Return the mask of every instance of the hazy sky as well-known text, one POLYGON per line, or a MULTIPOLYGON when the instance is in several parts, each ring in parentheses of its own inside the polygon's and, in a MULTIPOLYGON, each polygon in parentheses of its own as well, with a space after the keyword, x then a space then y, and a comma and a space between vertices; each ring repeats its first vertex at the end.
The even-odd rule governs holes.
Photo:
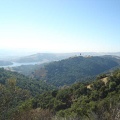
POLYGON ((51 52, 116 52, 120 51, 120 0, 0 0, 0 48, 6 48, 4 49, 13 48, 24 48, 38 50, 42 52, 44 51, 51 52))

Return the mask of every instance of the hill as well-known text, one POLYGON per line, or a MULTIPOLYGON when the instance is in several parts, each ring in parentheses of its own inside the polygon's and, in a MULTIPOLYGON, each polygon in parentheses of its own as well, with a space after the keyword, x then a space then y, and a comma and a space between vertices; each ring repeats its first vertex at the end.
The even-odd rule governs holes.
POLYGON ((37 62, 43 62, 41 63, 47 62, 60 60, 68 58, 74 56, 80 56, 78 55, 87 56, 101 56, 106 55, 120 57, 120 53, 119 52, 117 53, 103 53, 97 52, 99 53, 95 52, 75 52, 71 53, 39 53, 30 55, 17 58, 11 60, 14 62, 22 63, 37 62))
POLYGON ((46 62, 57 61, 68 57, 72 55, 73 54, 62 54, 48 53, 36 53, 38 54, 34 54, 29 56, 19 58, 13 61, 20 63, 24 63, 35 62, 45 63, 46 62))
POLYGON ((120 118, 120 95, 119 97, 120 91, 120 70, 116 70, 111 74, 105 76, 101 76, 99 80, 98 77, 95 81, 90 83, 91 87, 92 88, 87 88, 88 84, 80 83, 73 84, 73 85, 69 87, 65 87, 59 90, 44 93, 36 98, 37 106, 38 107, 45 109, 51 109, 59 118, 60 119, 65 118, 68 120, 70 119, 75 120, 77 119, 82 120, 119 120, 120 118), (107 81, 103 81, 106 79, 107 77, 107 81))
POLYGON ((43 81, 30 78, 16 72, 12 72, 4 69, 2 68, 0 68, 0 84, 5 85, 6 85, 7 81, 10 79, 16 80, 15 81, 16 86, 22 89, 28 90, 32 96, 34 96, 43 92, 49 90, 53 89, 54 87, 48 84, 43 81))
MULTIPOLYGON (((18 114, 18 112, 22 112, 22 110, 26 110, 30 107, 29 104, 30 103, 31 103, 33 98, 38 95, 46 91, 49 91, 54 89, 56 88, 44 82, 39 80, 29 78, 23 75, 16 72, 14 72, 8 71, 2 68, 0 68, 0 120, 15 120, 14 115, 18 114)), ((17 118, 16 120, 18 120, 17 118)))
POLYGON ((97 75, 105 72, 117 66, 119 66, 119 63, 116 58, 112 59, 114 58, 100 57, 93 57, 89 56, 85 57, 80 56, 78 57, 72 57, 68 59, 64 59, 64 60, 54 62, 44 65, 44 67, 36 70, 32 73, 32 77, 46 81, 46 82, 54 85, 57 86, 69 85, 79 81, 88 81, 97 75))
POLYGON ((119 120, 120 118, 120 95, 119 97, 120 91, 120 70, 116 70, 113 72, 108 74, 100 75, 96 78, 96 81, 94 78, 93 82, 85 83, 79 82, 74 84, 70 86, 64 86, 59 89, 54 89, 54 90, 48 85, 42 81, 38 81, 35 79, 31 79, 20 74, 19 73, 7 71, 3 69, 0 69, 0 119, 3 120, 28 120, 26 119, 33 120, 48 120, 46 119, 53 120, 63 120, 61 119, 72 120, 119 120))
POLYGON ((53 91, 48 91, 38 95, 35 97, 30 97, 28 93, 27 93, 22 89, 13 89, 13 84, 10 84, 12 82, 9 82, 8 88, 4 88, 6 87, 0 85, 0 88, 2 92, 2 96, 0 96, 0 100, 1 104, 0 109, 0 119, 11 120, 28 120, 26 119, 33 120, 63 120, 61 119, 70 120, 119 120, 120 118, 120 95, 119 97, 120 91, 120 70, 115 70, 114 72, 108 75, 108 74, 97 77, 95 81, 88 83, 90 84, 78 82, 70 86, 65 86, 60 89, 52 90, 53 91), (90 88, 87 86, 91 86, 90 88))
POLYGON ((41 64, 37 65, 39 64, 31 65, 23 65, 15 67, 9 68, 9 70, 18 72, 19 73, 29 77, 29 75, 30 77, 32 73, 36 70, 41 68, 46 64, 44 63, 45 64, 41 64))

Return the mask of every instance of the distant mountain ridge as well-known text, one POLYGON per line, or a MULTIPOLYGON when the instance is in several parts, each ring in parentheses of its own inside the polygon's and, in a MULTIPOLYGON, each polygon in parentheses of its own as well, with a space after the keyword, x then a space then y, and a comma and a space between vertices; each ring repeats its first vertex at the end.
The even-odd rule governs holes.
POLYGON ((75 54, 66 54, 62 53, 64 54, 60 53, 62 54, 58 53, 59 54, 51 53, 36 53, 38 54, 34 54, 29 56, 19 58, 14 61, 20 63, 33 62, 41 62, 39 63, 43 62, 42 63, 48 62, 61 60, 69 57, 75 54))
POLYGON ((21 57, 17 59, 14 60, 14 62, 23 63, 36 62, 40 62, 44 63, 47 62, 56 61, 64 59, 71 57, 78 56, 96 56, 111 55, 120 57, 120 52, 114 53, 107 53, 97 52, 99 53, 95 52, 74 52, 72 53, 39 53, 27 56, 21 57))

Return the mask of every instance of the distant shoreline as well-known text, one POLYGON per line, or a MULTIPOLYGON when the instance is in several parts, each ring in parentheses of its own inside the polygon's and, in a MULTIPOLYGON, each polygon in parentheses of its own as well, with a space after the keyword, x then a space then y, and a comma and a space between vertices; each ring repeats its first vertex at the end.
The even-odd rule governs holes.
POLYGON ((31 65, 40 64, 40 62, 36 62, 24 63, 10 62, 13 64, 5 65, 0 65, 0 69, 1 68, 14 67, 20 66, 23 65, 31 65))

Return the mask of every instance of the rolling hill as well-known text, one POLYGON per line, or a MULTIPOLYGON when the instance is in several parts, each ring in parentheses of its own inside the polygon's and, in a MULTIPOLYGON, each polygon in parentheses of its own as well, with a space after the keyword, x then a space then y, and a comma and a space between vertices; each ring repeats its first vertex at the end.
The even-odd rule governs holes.
POLYGON ((100 57, 94 57, 90 56, 84 57, 80 56, 78 57, 72 57, 68 59, 65 59, 60 61, 52 62, 48 64, 44 65, 44 67, 38 69, 33 72, 32 73, 32 77, 46 81, 46 82, 54 85, 57 86, 69 85, 79 81, 90 81, 91 79, 92 78, 99 74, 103 73, 115 67, 119 66, 119 60, 116 59, 116 58, 100 57))
POLYGON ((56 115, 59 119, 74 120, 119 120, 120 118, 120 95, 119 97, 120 91, 120 70, 116 70, 111 74, 113 75, 107 75, 107 79, 108 79, 106 83, 105 81, 102 81, 106 79, 106 78, 103 77, 102 79, 97 79, 93 82, 89 83, 91 84, 91 88, 87 87, 88 85, 84 83, 79 82, 68 87, 65 87, 61 89, 57 90, 51 92, 51 91, 44 93, 40 95, 36 99, 37 104, 36 107, 46 109, 50 109, 53 113, 57 114, 56 115))
POLYGON ((105 55, 110 56, 115 56, 120 57, 120 53, 119 52, 117 53, 105 53, 97 52, 99 53, 95 52, 75 52, 71 53, 39 53, 26 56, 17 58, 18 59, 14 59, 11 61, 21 63, 38 62, 42 62, 43 63, 47 62, 56 61, 68 58, 74 56, 81 56, 79 55, 86 56, 90 56, 88 55, 93 56, 101 56, 105 55))
POLYGON ((36 53, 38 54, 34 54, 29 56, 19 58, 13 61, 20 63, 24 63, 35 62, 45 63, 46 62, 57 61, 68 57, 74 54, 62 54, 48 53, 36 53))
POLYGON ((48 90, 55 88, 56 87, 54 87, 50 85, 49 85, 43 81, 38 80, 30 78, 21 74, 16 72, 12 72, 4 69, 2 68, 0 68, 0 84, 5 85, 6 85, 7 81, 10 79, 14 79, 15 81, 16 86, 22 89, 28 90, 30 93, 30 94, 34 96, 48 90))
MULTIPOLYGON (((0 120, 28 120, 26 119, 34 120, 40 120, 47 119, 54 120, 58 119, 59 120, 63 119, 70 120, 68 119, 79 120, 119 120, 120 118, 120 95, 119 97, 120 91, 120 70, 117 70, 109 74, 100 75, 95 79, 91 82, 87 83, 78 82, 70 86, 63 86, 59 89, 55 89, 48 84, 38 79, 32 79, 18 73, 5 70, 2 67, 0 70, 0 120)), ((71 58, 57 62, 53 62, 44 66, 38 70, 34 71, 39 73, 35 75, 39 74, 42 79, 46 78, 49 71, 50 78, 53 78, 52 73, 55 77, 59 73, 62 77, 64 76, 65 78, 63 82, 68 79, 67 76, 74 73, 75 77, 79 77, 76 75, 90 75, 92 76, 109 69, 117 66, 120 64, 116 60, 104 57, 87 57, 77 57, 71 58), (56 72, 56 68, 58 73, 54 73, 54 69, 56 72), (81 71, 79 73, 79 67, 81 71), (82 66, 87 66, 87 68, 82 66), (82 72, 83 74, 79 74, 82 72)), ((47 79, 46 82, 50 82, 47 79)), ((64 85, 62 82, 60 85, 64 85)))

